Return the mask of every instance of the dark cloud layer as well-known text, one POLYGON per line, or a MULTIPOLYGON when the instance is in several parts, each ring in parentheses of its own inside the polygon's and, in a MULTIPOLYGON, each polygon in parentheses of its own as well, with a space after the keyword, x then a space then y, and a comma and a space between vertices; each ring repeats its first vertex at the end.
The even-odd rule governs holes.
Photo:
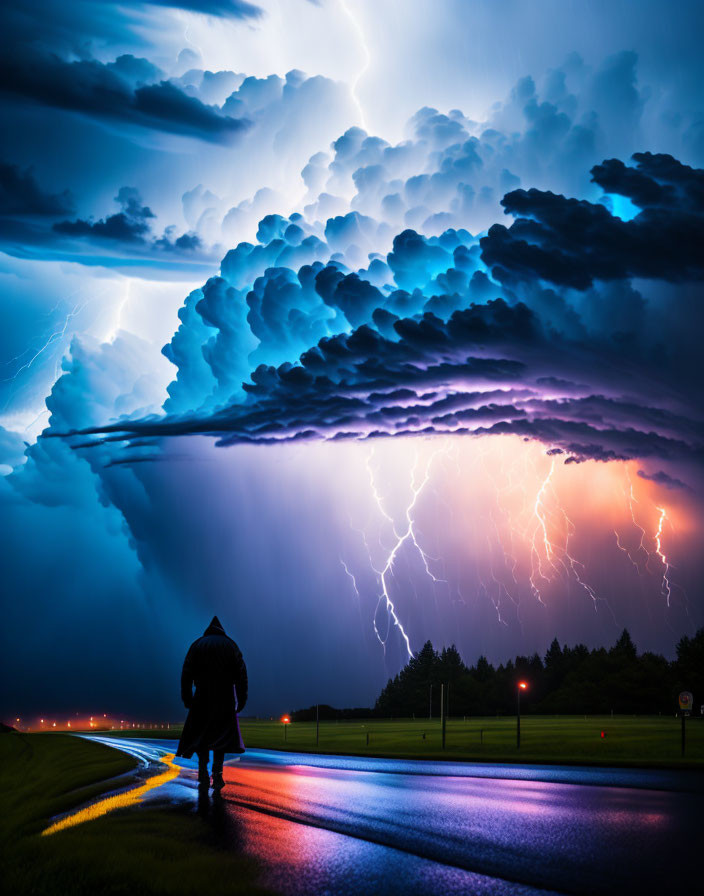
POLYGON ((72 212, 74 202, 68 190, 58 194, 47 193, 39 185, 30 169, 22 170, 19 166, 0 161, 0 216, 57 216, 72 212))
POLYGON ((131 245, 163 251, 188 253, 199 249, 201 245, 199 237, 193 233, 186 233, 176 236, 174 227, 169 227, 161 237, 156 237, 152 232, 150 222, 155 216, 149 207, 143 204, 139 192, 134 188, 122 187, 114 200, 122 207, 120 212, 95 221, 82 219, 59 221, 53 225, 53 231, 59 235, 101 243, 106 241, 114 244, 131 245))
POLYGON ((58 233, 79 237, 90 237, 127 242, 144 242, 146 236, 149 232, 149 219, 156 217, 148 206, 143 206, 136 190, 124 187, 118 193, 116 200, 122 208, 120 212, 95 222, 79 219, 72 221, 62 221, 54 224, 53 229, 58 233))
POLYGON ((679 479, 671 476, 663 471, 657 471, 653 473, 649 473, 643 470, 638 470, 637 475, 641 478, 651 481, 663 486, 668 489, 673 490, 679 489, 690 490, 690 487, 679 479))
POLYGON ((46 105, 82 113, 94 117, 216 142, 226 142, 246 130, 248 121, 231 117, 187 94, 168 81, 135 86, 113 68, 93 59, 67 62, 54 55, 44 54, 25 46, 17 51, 6 54, 0 63, 0 88, 6 93, 46 105))
POLYGON ((222 17, 247 19, 258 18, 263 14, 260 7, 245 0, 146 0, 146 2, 156 5, 174 7, 200 13, 222 17))
POLYGON ((121 187, 115 198, 120 210, 96 220, 85 218, 52 220, 72 210, 72 198, 68 192, 54 195, 42 193, 29 172, 22 173, 14 166, 0 166, 0 240, 7 252, 23 254, 28 246, 49 249, 72 260, 90 264, 95 254, 106 251, 123 254, 136 259, 150 259, 154 265, 174 259, 204 257, 205 251, 199 236, 193 232, 179 233, 174 225, 166 227, 161 235, 152 228, 155 216, 150 207, 144 204, 138 190, 133 187, 121 187))
MULTIPOLYGON (((107 64, 94 57, 92 46, 96 38, 107 44, 130 38, 134 42, 134 23, 128 9, 116 10, 103 3, 58 4, 52 0, 31 0, 27 6, 4 11, 2 17, 5 43, 0 65, 0 91, 6 98, 25 103, 29 101, 124 126, 129 125, 221 143, 229 142, 248 127, 247 120, 231 116, 191 95, 164 78, 159 69, 147 59, 125 53, 107 64)), ((164 2, 157 5, 178 6, 215 14, 249 17, 258 15, 258 7, 244 2, 164 2)))
POLYGON ((616 280, 638 277, 680 282, 703 279, 704 275, 704 172, 682 164, 668 154, 635 153, 635 168, 628 168, 618 160, 610 160, 592 168, 593 180, 608 192, 625 196, 642 210, 631 221, 625 221, 609 213, 605 206, 534 189, 511 191, 502 200, 505 211, 516 219, 510 227, 495 224, 481 241, 483 259, 490 266, 494 278, 504 283, 520 280, 540 280, 581 290, 587 289, 597 280, 616 280))

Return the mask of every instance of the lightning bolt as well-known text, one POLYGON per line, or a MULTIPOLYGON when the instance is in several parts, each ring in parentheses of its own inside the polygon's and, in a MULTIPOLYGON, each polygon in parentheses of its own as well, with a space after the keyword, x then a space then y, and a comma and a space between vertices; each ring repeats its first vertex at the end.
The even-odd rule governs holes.
POLYGON ((355 575, 352 573, 342 558, 340 558, 340 563, 344 571, 351 581, 356 596, 358 600, 361 600, 360 594, 355 575))
POLYGON ((361 46, 364 60, 363 65, 357 73, 350 87, 350 94, 357 109, 359 114, 360 125, 365 131, 368 129, 364 110, 357 94, 357 88, 362 78, 366 73, 371 63, 371 57, 363 28, 352 12, 345 0, 340 0, 340 7, 348 18, 361 46))
MULTIPOLYGON (((372 465, 373 449, 366 458, 366 468, 369 478, 371 493, 375 504, 383 520, 391 531, 394 541, 391 547, 386 547, 380 540, 380 545, 386 552, 386 558, 380 569, 374 564, 366 535, 363 531, 362 536, 369 558, 370 567, 377 577, 380 589, 373 619, 373 627, 378 640, 385 650, 392 624, 397 628, 403 640, 409 659, 413 657, 409 637, 400 619, 390 592, 391 583, 394 576, 394 567, 405 544, 411 544, 419 556, 426 574, 434 584, 447 581, 433 574, 430 563, 437 561, 421 545, 417 531, 414 511, 420 497, 428 485, 433 463, 441 452, 435 451, 427 461, 422 475, 419 475, 420 458, 416 452, 410 479, 410 499, 404 510, 403 524, 399 525, 387 510, 376 483, 376 479, 372 465), (389 623, 386 633, 382 636, 377 623, 378 612, 384 607, 389 623)), ((359 594, 355 578, 354 585, 359 594)), ((348 569, 344 570, 353 578, 348 569)))
POLYGON ((437 452, 431 456, 426 466, 425 474, 421 484, 417 489, 415 486, 415 479, 416 473, 414 468, 412 476, 412 481, 411 485, 413 496, 411 503, 406 507, 406 521, 407 523, 406 534, 399 539, 398 545, 399 549, 406 537, 410 538, 413 544, 422 560, 426 574, 431 578, 434 583, 445 582, 445 580, 435 576, 430 569, 428 561, 431 560, 438 563, 438 559, 431 556, 422 548, 417 538, 415 528, 415 523, 411 515, 413 509, 421 493, 427 485, 430 479, 430 470, 433 462, 440 452, 437 452))
POLYGON ((650 554, 645 545, 646 532, 644 528, 636 521, 634 505, 639 503, 635 497, 633 487, 633 483, 629 473, 627 473, 628 483, 628 491, 626 494, 631 518, 633 525, 640 533, 640 537, 638 549, 643 551, 647 555, 646 568, 650 558, 650 554))
POLYGON ((641 575, 640 568, 638 564, 634 559, 627 547, 621 544, 620 536, 617 530, 614 528, 614 533, 616 540, 616 544, 619 550, 623 552, 634 567, 639 575, 641 575))
POLYGON ((654 540, 656 548, 656 553, 660 560, 663 566, 662 585, 661 591, 666 595, 667 606, 670 607, 671 585, 669 578, 670 564, 662 548, 662 541, 663 525, 667 517, 665 508, 656 507, 660 515, 659 517, 657 530, 654 536, 654 540))
POLYGON ((593 602, 595 610, 597 609, 597 595, 593 588, 581 578, 577 567, 580 567, 584 570, 584 564, 574 558, 569 552, 569 539, 576 530, 576 527, 563 508, 561 509, 567 525, 565 540, 564 555, 577 582, 589 596, 593 602))
MULTIPOLYGON (((429 464, 426 468, 426 474, 420 485, 416 488, 415 481, 415 469, 413 470, 411 484, 412 497, 405 514, 407 525, 405 531, 399 534, 392 519, 392 528, 396 541, 391 550, 382 569, 379 573, 381 592, 377 606, 377 611, 383 600, 388 616, 398 628, 405 643, 409 659, 413 657, 409 639, 399 619, 392 599, 390 595, 388 577, 393 574, 393 567, 400 550, 406 541, 410 538, 417 544, 413 530, 412 512, 423 489, 427 483, 429 476, 429 464)), ((371 486, 386 519, 390 518, 383 509, 383 504, 379 502, 379 498, 375 483, 371 486)), ((381 638, 376 625, 376 612, 374 626, 381 644, 385 649, 388 632, 385 640, 381 638)), ((424 553, 420 551, 427 571, 427 563, 424 553)))
MULTIPOLYGON (((534 504, 533 513, 537 523, 534 528, 531 546, 531 555, 537 558, 537 574, 548 583, 558 572, 558 563, 568 577, 572 577, 591 599, 596 610, 598 598, 594 588, 583 579, 579 569, 584 570, 585 566, 570 553, 569 543, 577 528, 559 501, 552 482, 556 460, 552 457, 550 468, 537 493, 534 504), (554 500, 558 501, 557 510, 562 516, 565 526, 564 544, 556 545, 549 536, 547 510, 545 506, 545 495, 550 488, 554 500), (552 575, 548 579, 543 570, 542 553, 552 569, 552 575), (540 547, 536 544, 536 540, 542 543, 540 547)), ((532 568, 530 578, 531 589, 539 601, 544 604, 541 593, 536 583, 535 568, 532 568)))
POLYGON ((132 278, 126 278, 125 290, 124 295, 117 307, 114 320, 112 326, 106 336, 104 341, 112 343, 115 339, 122 325, 122 318, 124 311, 130 300, 131 296, 132 278))
POLYGON ((554 457, 551 462, 550 469, 537 492, 533 508, 533 514, 538 523, 534 526, 531 542, 531 572, 529 578, 531 589, 534 595, 541 604, 545 605, 542 599, 542 594, 536 583, 536 568, 533 563, 533 557, 537 562, 537 575, 549 584, 550 580, 543 572, 541 553, 536 543, 536 539, 539 539, 539 533, 542 532, 542 546, 546 559, 555 570, 552 560, 553 548, 548 536, 547 525, 543 503, 543 497, 554 471, 554 457))
MULTIPOLYGON (((513 604, 520 625, 521 597, 527 589, 544 608, 557 585, 575 587, 589 597, 596 611, 603 605, 614 616, 608 600, 591 584, 589 570, 573 546, 580 545, 577 519, 561 498, 558 459, 551 455, 547 468, 537 454, 523 454, 507 465, 507 457, 499 447, 484 451, 483 443, 471 457, 471 469, 456 440, 435 450, 417 449, 409 463, 407 493, 401 509, 391 504, 372 448, 365 459, 370 491, 368 518, 360 533, 377 585, 372 629, 384 650, 395 627, 410 659, 413 655, 409 636, 394 598, 402 584, 407 601, 420 600, 425 596, 415 575, 428 580, 433 601, 437 606, 441 594, 435 587, 439 582, 448 587, 447 599, 452 606, 472 608, 488 600, 500 625, 509 625, 506 598, 513 604), (458 563, 456 572, 446 570, 441 548, 427 549, 440 541, 428 543, 424 523, 433 507, 443 515, 450 533, 468 533, 467 573, 474 585, 465 598, 464 572, 458 563), (456 482, 471 482, 479 500, 457 505, 435 474, 446 472, 456 482), (484 513, 477 514, 482 487, 493 497, 484 513), (424 500, 422 513, 419 507, 423 494, 430 498, 431 506, 424 500), (442 457, 448 458, 436 470, 442 457)), ((613 530, 617 549, 626 555, 639 576, 656 570, 640 567, 640 551, 662 571, 662 591, 669 607, 676 584, 671 581, 673 569, 665 544, 665 527, 671 524, 667 510, 659 505, 656 530, 651 523, 641 524, 634 484, 629 479, 622 492, 639 542, 636 550, 623 535, 623 524, 613 530)), ((359 600, 364 591, 359 574, 344 560, 339 560, 359 600)))
MULTIPOLYGON (((16 379, 22 371, 31 368, 37 359, 42 355, 54 344, 62 339, 65 335, 71 320, 79 314, 88 303, 87 299, 84 303, 76 305, 69 311, 62 324, 58 329, 51 333, 44 343, 32 356, 27 362, 17 369, 13 375, 2 380, 0 382, 10 382, 16 379)), ((27 353, 23 352, 21 355, 5 363, 8 364, 27 353)))
MULTIPOLYGON (((661 593, 665 595, 668 608, 670 604, 670 600, 673 587, 679 587, 670 578, 670 573, 673 567, 664 551, 662 542, 665 523, 670 521, 665 508, 655 505, 658 516, 656 531, 652 536, 648 536, 644 527, 637 522, 634 510, 634 504, 641 503, 634 497, 633 484, 629 474, 628 478, 629 486, 626 495, 632 521, 634 526, 640 534, 638 551, 643 551, 646 556, 645 570, 651 573, 650 563, 654 554, 659 560, 663 570, 661 580, 661 593), (656 549, 651 553, 646 545, 646 540, 652 540, 656 549)), ((626 553, 637 570, 641 574, 640 568, 631 555, 620 543, 617 533, 617 546, 626 553)))
POLYGON ((371 465, 374 453, 373 448, 368 454, 366 460, 366 470, 368 474, 372 493, 376 506, 386 521, 389 522, 395 535, 397 536, 395 522, 393 518, 388 514, 384 507, 383 500, 377 489, 373 470, 371 465))

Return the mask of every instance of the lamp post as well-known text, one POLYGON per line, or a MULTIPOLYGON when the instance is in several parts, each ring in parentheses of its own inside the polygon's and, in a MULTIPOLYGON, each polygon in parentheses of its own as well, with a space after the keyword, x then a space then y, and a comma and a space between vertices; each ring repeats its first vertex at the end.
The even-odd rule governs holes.
POLYGON ((281 719, 283 725, 284 731, 284 742, 288 741, 287 740, 287 728, 290 723, 290 718, 288 715, 284 715, 281 719))
POLYGON ((526 690, 528 686, 525 681, 519 681, 517 688, 517 716, 516 739, 516 745, 518 750, 520 747, 520 702, 521 692, 526 690))

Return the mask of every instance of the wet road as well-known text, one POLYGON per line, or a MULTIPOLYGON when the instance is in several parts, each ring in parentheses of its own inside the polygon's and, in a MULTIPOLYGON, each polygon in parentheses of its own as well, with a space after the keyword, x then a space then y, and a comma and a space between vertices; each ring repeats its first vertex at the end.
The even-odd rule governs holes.
MULTIPOLYGON (((240 850, 261 861, 263 882, 285 894, 460 893, 522 894, 548 892, 584 894, 673 892, 693 876, 700 858, 702 790, 701 777, 691 774, 593 769, 537 768, 327 757, 253 750, 225 768, 226 787, 220 800, 198 800, 193 763, 188 763, 176 780, 150 792, 147 800, 189 805, 211 821, 214 832, 224 846, 240 850)), ((145 763, 175 750, 175 741, 130 741, 96 738, 138 754, 145 763)))

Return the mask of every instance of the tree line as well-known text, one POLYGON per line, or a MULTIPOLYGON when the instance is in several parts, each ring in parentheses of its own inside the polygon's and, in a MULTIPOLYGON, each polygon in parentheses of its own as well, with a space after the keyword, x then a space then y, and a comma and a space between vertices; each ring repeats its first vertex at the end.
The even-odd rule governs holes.
MULTIPOLYGON (((376 716, 401 718, 439 716, 442 684, 447 701, 446 711, 453 717, 515 713, 517 681, 524 680, 529 684, 521 703, 521 712, 541 714, 675 713, 678 694, 683 689, 694 694, 695 716, 704 702, 704 631, 703 627, 692 637, 683 637, 676 646, 676 659, 672 661, 652 652, 639 653, 628 631, 624 630, 612 648, 588 649, 585 645, 561 646, 555 638, 543 658, 536 654, 518 657, 495 667, 482 655, 473 666, 467 666, 454 645, 437 651, 429 641, 382 690, 374 707, 339 710, 329 706, 319 707, 320 719, 350 719, 376 716)), ((315 707, 291 714, 296 721, 315 720, 315 707)))
POLYGON ((472 667, 467 667, 454 645, 437 652, 429 641, 395 678, 389 680, 376 702, 375 712, 382 716, 429 716, 431 709, 431 686, 433 715, 440 712, 440 685, 444 683, 449 699, 448 709, 451 715, 484 715, 515 712, 517 682, 524 679, 528 684, 521 711, 537 713, 643 713, 674 712, 680 690, 691 690, 697 702, 704 703, 704 627, 692 637, 683 637, 677 644, 677 658, 672 662, 650 651, 639 654, 628 631, 624 630, 612 648, 588 649, 584 644, 562 647, 555 638, 543 658, 536 653, 529 657, 521 656, 495 667, 482 655, 472 667))

